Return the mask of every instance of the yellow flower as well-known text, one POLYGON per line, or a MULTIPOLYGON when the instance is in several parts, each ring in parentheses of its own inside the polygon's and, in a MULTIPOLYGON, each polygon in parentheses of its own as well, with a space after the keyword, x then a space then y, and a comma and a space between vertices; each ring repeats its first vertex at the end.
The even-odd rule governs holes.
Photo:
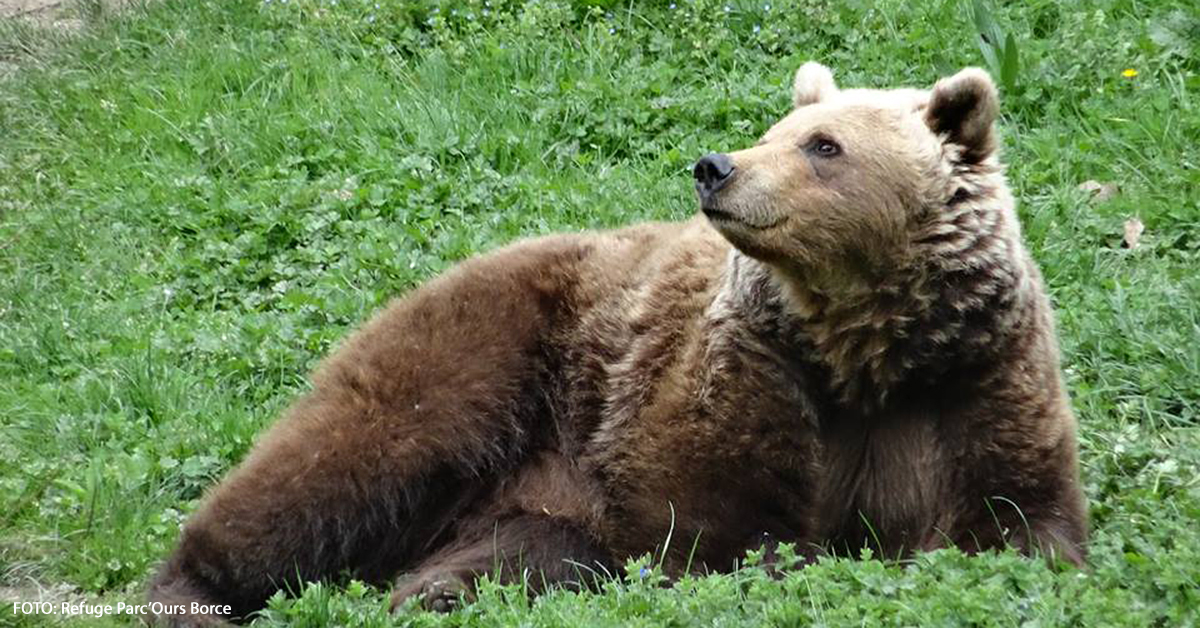
POLYGON ((1122 76, 1129 78, 1133 78, 1138 75, 1138 71, 1132 68, 1128 68, 1122 72, 1122 76))

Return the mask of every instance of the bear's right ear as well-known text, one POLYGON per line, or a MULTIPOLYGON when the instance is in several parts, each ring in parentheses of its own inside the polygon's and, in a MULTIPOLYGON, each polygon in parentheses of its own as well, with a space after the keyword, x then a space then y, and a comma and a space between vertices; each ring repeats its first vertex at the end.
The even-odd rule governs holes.
POLYGON ((993 124, 998 112, 998 100, 997 89, 988 73, 978 68, 967 68, 950 77, 939 80, 932 89, 925 116, 926 122, 933 132, 946 135, 947 141, 963 146, 962 159, 970 163, 979 163, 993 153, 995 148, 993 124))
POLYGON ((793 90, 793 102, 795 107, 800 107, 818 102, 831 96, 838 91, 831 72, 826 66, 810 61, 800 67, 795 76, 793 90))

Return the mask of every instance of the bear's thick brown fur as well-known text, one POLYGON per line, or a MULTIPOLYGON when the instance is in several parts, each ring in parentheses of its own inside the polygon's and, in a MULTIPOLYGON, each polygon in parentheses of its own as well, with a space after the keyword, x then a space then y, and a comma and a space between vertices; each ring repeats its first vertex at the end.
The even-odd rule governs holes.
POLYGON ((349 573, 374 583, 400 576, 394 599, 420 594, 428 608, 449 609, 483 572, 508 581, 526 578, 534 592, 550 584, 578 586, 630 556, 659 551, 668 572, 731 569, 746 550, 786 540, 811 556, 871 545, 888 557, 953 544, 971 552, 1009 545, 1083 564, 1087 521, 1077 473, 1075 427, 1060 375, 1051 311, 1037 269, 1022 245, 1012 200, 995 155, 996 92, 985 72, 968 68, 929 90, 838 90, 826 68, 808 63, 796 74, 795 109, 748 150, 706 157, 695 168, 703 216, 681 224, 646 224, 612 232, 539 238, 470 260, 392 304, 349 339, 316 373, 313 385, 190 517, 176 550, 151 584, 149 599, 167 605, 230 604, 231 615, 164 614, 171 624, 202 624, 246 615, 282 586, 349 573))

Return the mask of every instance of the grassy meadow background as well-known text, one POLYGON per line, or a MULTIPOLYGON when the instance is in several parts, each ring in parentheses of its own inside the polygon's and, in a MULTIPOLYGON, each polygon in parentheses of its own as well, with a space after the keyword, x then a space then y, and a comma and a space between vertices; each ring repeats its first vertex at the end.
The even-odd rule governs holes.
POLYGON ((752 566, 727 576, 689 578, 667 590, 649 557, 632 563, 598 594, 555 593, 530 603, 516 587, 484 586, 479 603, 447 616, 385 613, 387 593, 357 583, 314 585, 292 597, 276 596, 260 625, 566 626, 672 625, 1191 626, 1200 621, 1200 12, 1191 0, 1037 0, 999 4, 978 16, 960 0, 667 1, 165 0, 114 12, 95 0, 77 5, 82 31, 60 36, 27 22, 0 22, 0 59, 17 69, 0 77, 0 594, 0 625, 123 624, 130 620, 14 615, 13 600, 140 601, 147 577, 204 491, 245 454, 257 435, 306 384, 305 375, 339 338, 388 299, 465 257, 525 236, 689 216, 695 209, 688 166, 702 153, 745 146, 788 110, 790 75, 803 60, 822 60, 847 86, 927 85, 965 65, 988 65, 1002 81, 1005 156, 1028 240, 1056 303, 1067 376, 1080 422, 1082 468, 1093 519, 1090 570, 1057 569, 1007 552, 969 558, 949 549, 906 560, 829 560, 774 581, 752 566), (1122 247, 1123 225, 1133 217, 1145 224, 1138 247, 1122 247), (1078 187, 1086 181, 1117 184, 1120 193, 1104 200, 1078 187))

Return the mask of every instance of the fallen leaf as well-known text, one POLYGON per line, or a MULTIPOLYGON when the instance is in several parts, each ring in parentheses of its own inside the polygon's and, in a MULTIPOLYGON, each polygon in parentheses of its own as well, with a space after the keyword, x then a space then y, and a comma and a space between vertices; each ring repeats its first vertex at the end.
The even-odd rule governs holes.
POLYGON ((1093 193, 1093 199, 1097 202, 1103 202, 1115 196, 1119 191, 1119 186, 1113 182, 1101 183, 1094 180, 1088 180, 1078 186, 1081 191, 1093 193))
POLYGON ((1138 218, 1134 217, 1125 221, 1124 226, 1123 248, 1134 249, 1139 245, 1140 238, 1145 230, 1144 224, 1138 218))

